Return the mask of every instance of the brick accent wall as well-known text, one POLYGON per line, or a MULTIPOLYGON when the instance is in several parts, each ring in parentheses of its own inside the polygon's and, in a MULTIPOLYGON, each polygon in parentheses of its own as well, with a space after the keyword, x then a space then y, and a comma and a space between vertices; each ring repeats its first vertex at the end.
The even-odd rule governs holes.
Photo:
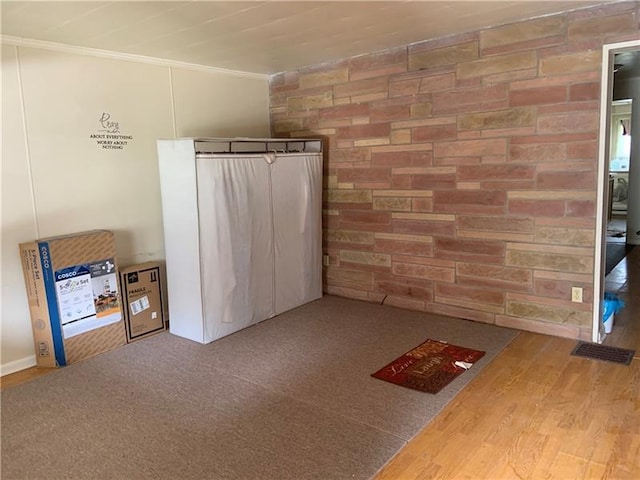
POLYGON ((273 76, 270 81, 272 134, 280 137, 325 137, 324 250, 331 262, 324 272, 327 293, 566 337, 591 339, 600 88, 602 44, 638 39, 639 2, 624 2, 438 39, 273 76), (573 285, 585 288, 585 303, 572 303, 570 292, 573 285))

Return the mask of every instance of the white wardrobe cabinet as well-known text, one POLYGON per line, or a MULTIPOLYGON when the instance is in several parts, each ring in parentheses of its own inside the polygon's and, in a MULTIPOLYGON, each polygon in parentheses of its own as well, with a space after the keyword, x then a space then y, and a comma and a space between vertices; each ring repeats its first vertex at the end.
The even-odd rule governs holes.
POLYGON ((207 343, 318 298, 322 297, 322 144, 320 140, 183 138, 175 140, 157 140, 161 188, 167 275, 170 333, 202 343, 207 343))

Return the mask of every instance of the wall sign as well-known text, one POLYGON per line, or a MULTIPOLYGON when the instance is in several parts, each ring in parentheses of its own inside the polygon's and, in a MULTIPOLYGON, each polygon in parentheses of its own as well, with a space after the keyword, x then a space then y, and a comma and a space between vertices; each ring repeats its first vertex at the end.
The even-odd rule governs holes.
POLYGON ((133 135, 121 134, 119 122, 114 119, 109 112, 102 112, 98 119, 98 127, 95 132, 90 135, 91 139, 95 140, 97 145, 103 149, 108 150, 124 150, 133 139, 133 135))

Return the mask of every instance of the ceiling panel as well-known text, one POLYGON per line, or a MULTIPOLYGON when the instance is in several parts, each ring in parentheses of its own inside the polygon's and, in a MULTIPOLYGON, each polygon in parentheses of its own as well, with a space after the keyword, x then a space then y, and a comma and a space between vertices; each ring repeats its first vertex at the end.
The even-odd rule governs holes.
POLYGON ((2 33, 13 35, 13 31, 19 32, 19 36, 38 39, 43 38, 49 38, 48 32, 78 17, 85 15, 90 12, 104 7, 108 2, 56 2, 56 8, 52 8, 45 2, 9 2, 1 1, 0 5, 2 16, 2 33))
POLYGON ((425 40, 560 12, 611 1, 427 1, 175 1, 41 2, 1 0, 2 35, 134 54, 250 72, 269 74, 396 47, 425 40))
POLYGON ((77 39, 84 38, 88 47, 103 48, 108 44, 114 44, 120 33, 136 28, 142 22, 154 22, 157 16, 166 15, 166 11, 175 11, 180 5, 164 2, 135 2, 125 8, 119 3, 110 2, 105 8, 88 13, 85 17, 59 28, 55 31, 47 32, 50 36, 57 35, 60 40, 50 40, 62 43, 73 43, 78 41, 77 39))

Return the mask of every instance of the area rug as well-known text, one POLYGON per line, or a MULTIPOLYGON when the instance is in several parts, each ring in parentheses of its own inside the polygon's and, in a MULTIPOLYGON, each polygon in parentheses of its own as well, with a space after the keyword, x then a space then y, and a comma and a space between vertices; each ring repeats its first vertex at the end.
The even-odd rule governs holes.
POLYGON ((485 352, 449 344, 445 342, 430 339, 409 351, 372 375, 376 378, 419 391, 435 394, 439 392, 452 381, 467 370, 476 362, 485 355, 485 352))
POLYGON ((313 302, 206 345, 202 345, 164 332, 57 370, 25 384, 1 391, 1 479, 40 479, 44 478, 134 480, 369 480, 507 346, 518 332, 503 327, 331 296, 313 302), (454 345, 468 345, 487 352, 473 367, 448 385, 437 395, 430 395, 373 378, 371 372, 428 338, 442 340, 454 345))

